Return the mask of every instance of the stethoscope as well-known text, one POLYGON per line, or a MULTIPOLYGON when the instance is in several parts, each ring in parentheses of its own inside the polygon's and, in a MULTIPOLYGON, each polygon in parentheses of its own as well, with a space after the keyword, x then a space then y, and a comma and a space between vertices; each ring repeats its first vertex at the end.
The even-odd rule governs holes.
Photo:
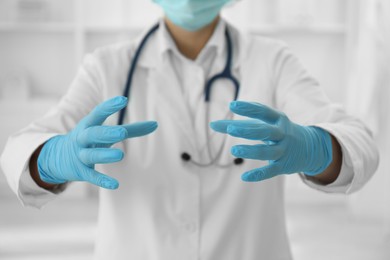
MULTIPOLYGON (((233 53, 231 37, 226 27, 225 35, 227 44, 227 59, 225 67, 222 72, 215 75, 210 79, 206 82, 204 92, 206 105, 206 122, 209 122, 209 115, 210 117, 209 105, 211 94, 212 87, 214 83, 218 80, 225 79, 230 80, 233 84, 235 88, 235 93, 234 100, 237 100, 240 88, 240 84, 238 80, 233 76, 231 70, 233 53)), ((241 158, 236 158, 230 163, 222 165, 217 163, 222 153, 223 145, 221 147, 216 156, 212 159, 211 153, 210 141, 207 141, 207 149, 209 156, 211 159, 209 163, 203 163, 193 160, 191 155, 187 152, 183 152, 180 156, 184 162, 190 162, 197 166, 202 167, 207 167, 212 165, 216 165, 220 167, 228 167, 232 165, 240 165, 245 161, 241 158)), ((136 66, 139 58, 148 40, 152 34, 156 32, 159 27, 159 24, 152 27, 142 40, 136 51, 131 64, 128 76, 126 83, 126 87, 124 91, 123 96, 128 97, 131 89, 132 80, 134 75, 136 66)), ((126 108, 120 111, 118 122, 118 125, 123 125, 126 108)), ((206 126, 207 140, 210 140, 210 131, 207 123, 206 126)))

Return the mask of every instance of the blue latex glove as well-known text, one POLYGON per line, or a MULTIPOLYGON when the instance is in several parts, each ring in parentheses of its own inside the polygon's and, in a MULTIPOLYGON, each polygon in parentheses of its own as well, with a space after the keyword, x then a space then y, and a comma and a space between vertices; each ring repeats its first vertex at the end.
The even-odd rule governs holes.
POLYGON ((278 175, 303 172, 307 175, 313 176, 322 172, 329 166, 332 161, 332 144, 330 134, 320 128, 309 126, 301 126, 290 121, 286 115, 259 103, 253 103, 238 101, 230 103, 230 110, 236 114, 255 119, 256 120, 223 120, 212 122, 210 125, 213 130, 222 133, 226 133, 232 136, 252 140, 261 140, 265 144, 247 145, 237 145, 232 147, 231 152, 234 156, 241 158, 260 160, 269 160, 269 165, 246 172, 242 176, 242 180, 251 182, 264 180, 278 175))
POLYGON ((122 160, 124 155, 120 149, 108 148, 116 143, 124 140, 128 138, 143 136, 153 132, 157 127, 157 123, 153 121, 142 122, 128 125, 112 126, 101 126, 107 117, 119 111, 127 106, 127 98, 119 96, 102 103, 95 107, 91 113, 82 119, 72 131, 65 135, 59 135, 52 138, 45 143, 38 157, 38 168, 40 177, 44 182, 56 184, 64 183, 70 181, 85 181, 98 186, 108 189, 114 189, 118 188, 119 184, 117 180, 94 170, 94 164, 114 163, 122 160))

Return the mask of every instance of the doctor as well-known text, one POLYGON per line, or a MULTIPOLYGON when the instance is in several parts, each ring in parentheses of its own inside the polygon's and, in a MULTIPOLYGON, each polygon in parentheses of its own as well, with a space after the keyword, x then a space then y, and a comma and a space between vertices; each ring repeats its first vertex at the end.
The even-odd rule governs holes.
POLYGON ((291 259, 285 224, 283 190, 284 174, 299 173, 305 183, 313 188, 327 192, 349 193, 361 188, 374 172, 378 162, 378 154, 368 131, 362 122, 345 114, 343 110, 331 103, 319 85, 304 69, 298 60, 283 43, 270 39, 243 34, 218 16, 220 11, 230 0, 155 0, 164 10, 166 15, 156 26, 133 41, 102 48, 87 56, 68 92, 56 106, 42 118, 10 137, 1 158, 1 163, 10 185, 24 205, 40 208, 49 201, 54 199, 74 181, 84 181, 100 186, 100 204, 96 245, 96 259, 181 259, 222 259, 226 260, 291 259))

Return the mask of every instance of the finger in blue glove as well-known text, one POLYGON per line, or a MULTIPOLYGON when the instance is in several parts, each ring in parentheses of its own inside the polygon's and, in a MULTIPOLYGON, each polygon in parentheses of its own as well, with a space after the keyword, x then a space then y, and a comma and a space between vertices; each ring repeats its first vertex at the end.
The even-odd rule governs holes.
POLYGON ((251 118, 251 120, 222 120, 209 123, 210 127, 214 130, 221 133, 228 134, 234 137, 260 141, 264 142, 264 144, 248 145, 237 145, 232 147, 231 152, 235 157, 258 160, 269 160, 269 165, 246 172, 242 176, 242 180, 247 181, 260 181, 274 177, 281 174, 288 174, 302 172, 311 176, 316 175, 322 172, 328 167, 332 160, 332 146, 330 134, 324 130, 320 128, 312 126, 302 126, 291 122, 285 114, 268 107, 262 104, 250 102, 235 101, 230 104, 230 109, 233 113, 251 118))
POLYGON ((108 189, 117 189, 119 185, 118 180, 94 170, 94 165, 98 164, 113 163, 122 160, 124 155, 120 149, 109 148, 114 144, 122 141, 128 138, 138 137, 149 134, 156 130, 157 126, 157 122, 153 121, 140 122, 133 124, 114 126, 101 126, 108 117, 126 107, 127 103, 127 98, 120 96, 106 101, 96 106, 90 114, 83 118, 75 128, 69 133, 65 135, 59 135, 52 138, 45 143, 38 157, 38 168, 41 179, 46 182, 55 184, 64 183, 70 181, 85 181, 98 186, 108 189))

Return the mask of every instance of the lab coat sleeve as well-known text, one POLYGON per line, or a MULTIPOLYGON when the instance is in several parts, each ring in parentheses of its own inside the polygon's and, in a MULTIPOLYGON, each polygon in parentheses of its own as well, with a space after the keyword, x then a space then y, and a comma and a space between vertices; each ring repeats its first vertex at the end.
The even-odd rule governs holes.
POLYGON ((349 193, 357 190, 363 186, 370 178, 373 174, 378 166, 379 156, 377 149, 373 141, 370 131, 362 122, 355 118, 346 114, 342 107, 331 102, 316 80, 311 77, 298 60, 285 45, 280 45, 274 56, 272 66, 273 76, 274 98, 276 108, 282 111, 294 122, 303 125, 319 127, 327 131, 334 136, 341 145, 343 157, 342 162, 342 168, 336 181, 328 185, 321 185, 310 180, 301 174, 303 181, 308 185, 313 188, 327 192, 349 193))
POLYGON ((9 137, 4 150, 0 158, 0 162, 8 183, 23 205, 39 208, 54 198, 66 188, 66 185, 60 185, 58 189, 53 191, 48 191, 39 187, 31 178, 29 170, 29 160, 34 151, 42 144, 54 136, 67 133, 102 100, 102 84, 99 58, 102 54, 96 52, 86 57, 76 77, 67 92, 56 106, 51 109, 46 115, 9 137))

